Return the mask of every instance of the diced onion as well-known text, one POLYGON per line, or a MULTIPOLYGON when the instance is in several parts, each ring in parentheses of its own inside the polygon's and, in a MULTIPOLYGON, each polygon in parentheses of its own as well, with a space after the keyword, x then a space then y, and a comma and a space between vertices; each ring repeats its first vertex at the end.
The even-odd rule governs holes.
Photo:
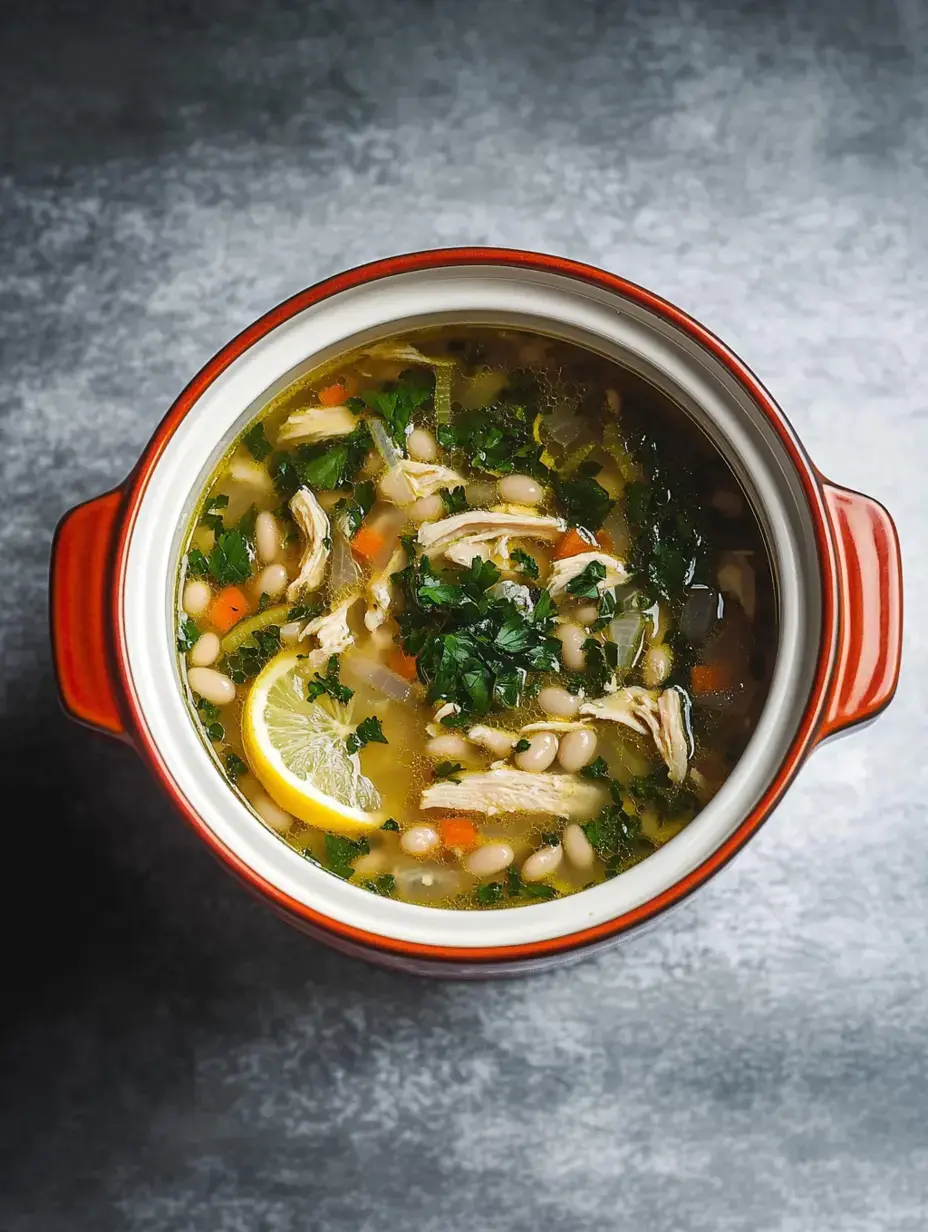
POLYGON ((400 702, 409 702, 418 694, 416 685, 373 659, 357 654, 345 655, 342 664, 342 674, 349 682, 365 684, 392 700, 400 702))
POLYGON ((332 536, 332 546, 330 584, 332 591, 336 592, 345 587, 354 586, 360 581, 362 573, 353 556, 346 537, 340 529, 333 529, 332 536))
POLYGON ((608 637, 618 648, 617 667, 622 670, 627 670, 633 666, 641 649, 644 630, 644 620, 640 612, 630 611, 623 613, 610 622, 607 632, 608 637))
POLYGON ((401 455, 387 432, 385 425, 379 418, 371 417, 368 421, 368 426, 375 445, 389 470, 395 470, 399 465, 402 459, 401 455))

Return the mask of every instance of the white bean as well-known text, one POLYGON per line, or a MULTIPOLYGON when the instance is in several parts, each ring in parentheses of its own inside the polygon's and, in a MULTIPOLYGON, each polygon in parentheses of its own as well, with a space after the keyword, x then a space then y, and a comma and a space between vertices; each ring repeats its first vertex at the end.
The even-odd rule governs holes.
POLYGON ((514 474, 507 476, 500 480, 498 488, 501 501, 517 504, 532 505, 539 504, 545 497, 544 487, 529 476, 520 474, 514 474))
POLYGON ((463 864, 466 871, 477 877, 490 876, 499 872, 508 867, 512 864, 514 857, 513 849, 507 843, 489 843, 479 847, 464 857, 463 864))
POLYGON ((258 555, 263 563, 273 563, 277 558, 281 549, 281 539, 276 519, 270 511, 264 510, 257 515, 255 526, 255 543, 258 555))
POLYGON ((293 823, 294 819, 291 815, 277 805, 265 791, 258 789, 251 794, 250 802, 256 813, 273 829, 279 833, 284 833, 289 830, 293 823))
POLYGON ((557 755, 558 749, 558 738, 551 732, 539 732, 529 737, 529 748, 522 751, 515 756, 515 764, 524 771, 533 773, 543 771, 549 767, 557 755))
POLYGON ((543 710, 549 715, 555 718, 567 720, 575 718, 579 712, 580 706, 580 699, 560 686, 547 686, 538 693, 538 701, 543 710))
POLYGON ((555 627, 555 636, 562 642, 562 659, 565 666, 571 671, 583 671, 586 667, 586 654, 583 648, 583 643, 587 640, 588 632, 580 624, 566 623, 555 627))
POLYGON ((286 568, 281 563, 273 563, 266 566, 258 576, 256 584, 256 591, 258 595, 265 594, 275 597, 283 593, 287 586, 289 580, 286 568))
POLYGON ((642 674, 644 683, 647 688, 656 688, 669 676, 673 663, 673 653, 670 647, 664 644, 653 644, 648 649, 642 659, 642 674))
POLYGON ((436 440, 430 432, 421 428, 415 428, 406 439, 407 452, 412 459, 424 462, 432 462, 436 460, 438 455, 436 440))
POLYGON ((593 761, 597 752, 598 739, 595 731, 591 729, 579 729, 567 733, 561 738, 558 753, 558 760, 565 771, 572 773, 578 771, 593 761))
POLYGON ((212 600, 212 591, 208 584, 200 580, 191 580, 186 583, 183 593, 182 605, 185 612, 192 617, 202 616, 206 612, 212 600))
POLYGON ((215 705, 221 706, 226 705, 233 700, 236 694, 235 684, 228 676, 210 667, 193 667, 188 670, 187 677, 189 685, 192 691, 215 705))
POLYGON ((409 515, 416 523, 439 520, 444 514, 444 504, 440 495, 434 494, 417 499, 408 509, 409 515))
POLYGON ((545 846, 528 857, 522 866, 521 875, 525 882, 538 882, 554 873, 561 864, 563 857, 563 847, 558 844, 554 846, 545 846))
POLYGON ((426 755, 435 760, 448 760, 464 762, 473 761, 479 756, 473 745, 459 735, 452 733, 437 735, 426 742, 425 749, 426 755))
POLYGON ((213 632, 205 632, 199 638, 189 653, 188 658, 189 663, 195 667, 209 667, 219 656, 221 648, 219 637, 213 632))
POLYGON ((575 822, 566 826, 562 836, 562 845, 569 862, 576 868, 582 870, 588 869, 592 866, 595 855, 594 850, 581 826, 575 822))
POLYGON ((581 625, 588 626, 595 622, 599 614, 597 604, 584 604, 576 609, 575 616, 576 621, 581 625))
POLYGON ((400 838, 400 846, 407 854, 415 856, 427 856, 435 852, 440 847, 440 837, 437 831, 428 825, 416 825, 403 832, 400 838))
POLYGON ((280 629, 280 638, 282 645, 292 646, 298 644, 300 631, 302 627, 303 622, 299 620, 294 620, 283 625, 280 629))

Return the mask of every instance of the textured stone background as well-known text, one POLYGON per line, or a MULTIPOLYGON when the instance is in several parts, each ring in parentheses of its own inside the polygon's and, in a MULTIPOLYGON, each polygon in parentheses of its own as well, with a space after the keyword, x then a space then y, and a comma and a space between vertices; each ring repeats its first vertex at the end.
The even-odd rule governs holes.
POLYGON ((426 3, 43 3, 7 2, 0 34, 0 115, 3 121, 0 469, 4 947, 0 1215, 2 1232, 395 1232, 562 1232, 582 1228, 659 1232, 922 1232, 928 1221, 925 678, 928 247, 927 7, 919 0, 600 4, 484 0, 426 3), (896 705, 874 729, 815 754, 781 809, 743 856, 661 929, 577 968, 513 984, 454 986, 378 973, 312 946, 251 901, 211 862, 130 753, 69 725, 56 710, 44 617, 48 544, 61 512, 121 479, 178 389, 226 339, 281 298, 333 271, 382 254, 457 242, 512 244, 572 255, 623 273, 678 301, 729 340, 780 397, 822 470, 887 501, 907 551, 909 629, 904 679, 896 705))

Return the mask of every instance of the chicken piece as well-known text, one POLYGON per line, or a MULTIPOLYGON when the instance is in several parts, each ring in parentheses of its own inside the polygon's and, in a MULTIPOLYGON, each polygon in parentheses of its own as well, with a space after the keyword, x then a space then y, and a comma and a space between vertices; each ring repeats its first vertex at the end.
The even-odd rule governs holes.
POLYGON ((350 434, 357 427, 358 419, 347 406, 318 406, 304 409, 293 412, 282 425, 277 438, 278 445, 317 441, 350 434))
POLYGON ((650 735, 667 766, 672 780, 681 783, 686 776, 689 751, 689 743, 684 722, 681 693, 672 687, 660 693, 637 686, 628 686, 604 697, 583 703, 580 709, 581 714, 597 719, 617 722, 642 735, 650 735))
POLYGON ((536 732, 547 731, 557 733, 564 733, 577 730, 592 730, 590 723, 578 721, 560 720, 553 720, 549 719, 523 725, 519 731, 523 734, 530 734, 536 732))
POLYGON ((382 498, 396 505, 405 506, 413 503, 420 498, 432 495, 444 488, 452 489, 465 484, 465 479, 451 468, 435 463, 422 462, 411 459, 401 458, 398 463, 383 474, 378 482, 378 490, 382 498))
POLYGON ((485 748, 492 754, 498 758, 508 755, 520 738, 520 733, 478 724, 467 730, 467 736, 468 740, 485 748))
POLYGON ((305 547, 299 575, 287 588, 287 598, 295 603, 304 593, 318 589, 323 581, 330 550, 326 545, 330 540, 330 521, 314 494, 307 487, 301 487, 290 500, 290 508, 305 540, 305 547))
POLYGON ((265 466, 251 459, 240 457, 234 457, 228 468, 228 477, 236 483, 253 489, 257 492, 273 492, 273 481, 270 474, 265 466))
POLYGON ((374 575, 368 584, 366 592, 367 609, 363 620, 368 631, 373 632, 382 626, 388 618, 393 599, 391 575, 402 569, 405 558, 405 549, 399 546, 394 552, 384 570, 374 575))
POLYGON ((395 339, 376 343, 364 350, 362 354, 367 357, 380 360, 393 361, 432 367, 453 366, 457 362, 453 359, 442 357, 430 358, 406 341, 401 339, 395 339))
POLYGON ((445 780, 434 783, 422 791, 421 808, 438 808, 481 813, 491 816, 501 813, 522 812, 563 817, 591 817, 603 807, 607 800, 606 793, 600 785, 573 775, 529 772, 503 768, 480 772, 465 772, 460 774, 458 783, 445 780))
POLYGON ((567 526, 563 519, 551 516, 525 515, 500 512, 495 513, 482 510, 472 510, 431 523, 423 524, 418 533, 418 544, 428 551, 441 548, 448 555, 447 549, 450 545, 463 540, 473 544, 509 537, 556 541, 564 532, 567 526))
POLYGON ((308 666, 315 671, 324 666, 332 655, 339 655, 354 644, 355 639, 348 622, 348 612, 361 596, 355 595, 344 600, 331 610, 307 623, 300 632, 299 640, 315 635, 319 646, 310 652, 307 658, 308 666))
POLYGON ((626 564, 616 557, 600 551, 592 551, 582 553, 553 562, 547 583, 547 590, 553 596, 565 591, 569 582, 580 574, 591 563, 595 561, 603 565, 605 569, 605 577, 597 584, 599 594, 630 579, 626 564))
POLYGON ((659 699, 660 735, 656 742, 660 753, 667 766, 671 780, 681 784, 686 776, 690 745, 684 720, 682 695, 676 688, 669 688, 662 692, 659 699))
POLYGON ((469 567, 475 558, 491 562, 502 571, 511 569, 511 560, 509 550, 509 536, 500 536, 494 539, 483 541, 468 538, 456 541, 446 547, 442 553, 447 560, 464 568, 469 567))
POLYGON ((425 729, 428 735, 433 738, 441 734, 447 734, 448 729, 441 724, 441 720, 448 716, 460 713, 460 706, 452 702, 448 702, 441 705, 436 711, 431 722, 427 724, 425 729))

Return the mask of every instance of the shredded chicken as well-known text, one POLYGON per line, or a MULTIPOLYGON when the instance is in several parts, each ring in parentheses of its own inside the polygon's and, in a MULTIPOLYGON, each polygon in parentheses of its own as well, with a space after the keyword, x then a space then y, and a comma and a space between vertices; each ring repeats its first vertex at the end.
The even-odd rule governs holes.
POLYGON ((305 545, 299 575, 287 588, 287 597, 292 602, 297 601, 303 593, 315 590, 322 584, 330 549, 326 545, 330 540, 330 524, 327 516, 313 493, 307 487, 301 487, 290 501, 291 511, 304 537, 305 545))
POLYGON ((598 584, 597 588, 600 593, 628 580, 629 576, 625 563, 616 557, 600 551, 593 550, 555 561, 552 565, 547 584, 547 590, 553 596, 565 591, 569 582, 580 574, 591 563, 595 561, 603 565, 605 569, 605 576, 598 584))
POLYGON ((592 730, 589 723, 578 721, 554 720, 544 720, 522 726, 520 730, 523 734, 545 731, 560 733, 564 733, 577 730, 592 730))
POLYGON ((361 596, 355 595, 344 600, 331 610, 307 623, 300 632, 299 640, 312 636, 316 637, 319 646, 307 655, 308 666, 314 670, 324 666, 332 655, 339 655, 354 644, 355 639, 348 622, 348 612, 361 596))
POLYGON ((350 434, 358 424, 358 419, 347 406, 317 406, 293 412, 282 425, 277 438, 278 444, 291 444, 299 442, 312 442, 350 434))
POLYGON ((467 730, 467 740, 486 748, 489 752, 499 756, 508 745, 507 751, 510 752, 519 739, 519 733, 478 724, 467 730))
POLYGON ((489 815, 510 812, 524 812, 557 816, 591 817, 606 803, 604 788, 595 783, 567 774, 533 773, 510 769, 494 769, 484 772, 467 772, 460 774, 458 783, 447 780, 436 782, 422 792, 421 808, 441 808, 479 812, 489 815))
POLYGON ((393 599, 391 575, 402 568, 405 557, 405 549, 399 546, 394 552, 384 570, 374 575, 368 584, 366 594, 367 608, 364 618, 365 627, 372 633, 382 626, 388 618, 393 599))
POLYGON ((447 560, 463 567, 469 567, 475 558, 491 562, 503 571, 509 570, 511 565, 509 546, 509 536, 499 536, 498 538, 482 541, 469 538, 455 541, 444 549, 443 554, 447 560))
POLYGON ((431 366, 452 365, 455 361, 444 358, 430 358, 406 341, 399 339, 374 344, 363 351, 364 355, 370 358, 431 366))
POLYGON ((401 458, 396 466, 386 471, 379 481, 378 489, 382 498, 401 506, 411 504, 422 497, 429 496, 445 488, 453 489, 464 484, 466 479, 451 468, 435 463, 422 462, 411 459, 401 458))
POLYGON ((686 775, 689 752, 689 744, 684 722, 681 693, 672 687, 660 693, 637 686, 628 686, 604 697, 581 704, 580 713, 598 719, 617 722, 642 735, 650 734, 661 756, 668 768, 671 779, 676 782, 682 782, 686 775))
POLYGON ((447 702, 440 706, 436 711, 431 722, 426 725, 426 733, 433 738, 441 734, 447 734, 447 729, 441 724, 441 720, 447 716, 460 713, 460 706, 452 702, 447 702))
POLYGON ((567 528, 563 519, 550 516, 513 514, 501 512, 495 513, 482 510, 472 510, 431 523, 427 523, 420 528, 418 535, 418 545, 428 550, 448 546, 463 539, 471 543, 485 542, 507 536, 530 539, 554 540, 560 537, 567 528))

